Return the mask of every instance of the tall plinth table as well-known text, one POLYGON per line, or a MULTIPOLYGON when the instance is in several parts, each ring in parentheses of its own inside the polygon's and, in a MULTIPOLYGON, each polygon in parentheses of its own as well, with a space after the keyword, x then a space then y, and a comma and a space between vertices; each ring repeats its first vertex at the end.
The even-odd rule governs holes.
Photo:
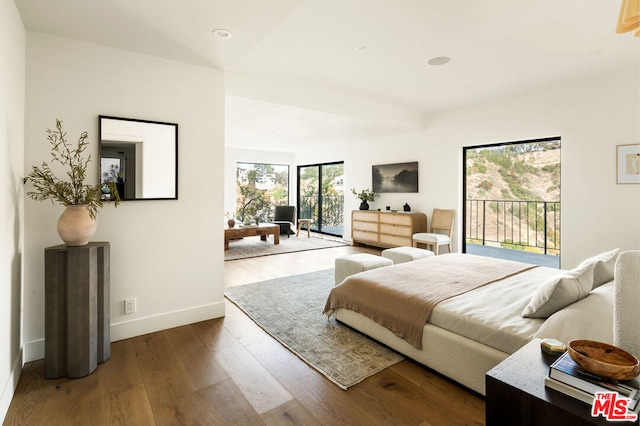
POLYGON ((84 246, 74 247, 63 245, 45 248, 45 378, 57 378, 66 376, 75 378, 89 375, 103 362, 110 358, 110 247, 108 242, 92 242, 84 246))

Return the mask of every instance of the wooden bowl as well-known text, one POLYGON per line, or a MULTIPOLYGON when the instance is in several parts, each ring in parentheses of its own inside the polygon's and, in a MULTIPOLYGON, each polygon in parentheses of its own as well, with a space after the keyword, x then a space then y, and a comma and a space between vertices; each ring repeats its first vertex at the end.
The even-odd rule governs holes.
POLYGON ((571 358, 586 371, 605 378, 616 380, 631 380, 640 374, 640 363, 638 359, 628 352, 620 348, 605 343, 588 340, 571 340, 568 345, 568 351, 571 358))

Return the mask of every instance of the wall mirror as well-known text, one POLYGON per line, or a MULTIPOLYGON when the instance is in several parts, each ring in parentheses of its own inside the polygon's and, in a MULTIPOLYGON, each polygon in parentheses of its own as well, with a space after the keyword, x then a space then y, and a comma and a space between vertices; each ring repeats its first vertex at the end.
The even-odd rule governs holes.
MULTIPOLYGON (((100 115, 99 120, 99 130, 100 182, 115 181, 121 200, 153 200, 178 198, 178 155, 177 151, 178 137, 178 124, 126 118, 104 116, 100 115)), ((112 198, 106 188, 103 192, 103 199, 112 198)))

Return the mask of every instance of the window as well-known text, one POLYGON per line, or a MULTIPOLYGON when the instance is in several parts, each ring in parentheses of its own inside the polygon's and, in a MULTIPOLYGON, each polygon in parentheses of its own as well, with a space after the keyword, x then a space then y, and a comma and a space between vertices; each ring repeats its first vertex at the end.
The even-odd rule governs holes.
POLYGON ((236 170, 236 218, 244 223, 264 222, 270 220, 273 216, 273 210, 276 205, 289 205, 289 165, 250 163, 238 162, 236 170))
POLYGON ((561 143, 560 138, 543 139, 463 148, 465 163, 463 217, 464 225, 463 252, 510 258, 559 268, 560 244, 560 189, 561 143), (520 256, 506 253, 505 249, 520 252, 520 256))

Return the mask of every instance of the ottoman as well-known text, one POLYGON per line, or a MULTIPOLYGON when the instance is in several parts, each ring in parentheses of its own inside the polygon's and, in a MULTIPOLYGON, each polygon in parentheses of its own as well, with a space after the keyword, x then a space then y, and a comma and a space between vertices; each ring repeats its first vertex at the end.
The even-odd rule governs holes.
POLYGON ((382 257, 392 260, 394 264, 397 264, 411 261, 431 256, 435 256, 433 252, 428 250, 412 247, 397 247, 395 248, 387 249, 382 251, 382 257))
POLYGON ((347 277, 356 273, 385 266, 389 266, 393 264, 392 260, 371 254, 365 253, 360 253, 337 258, 335 260, 335 285, 339 284, 347 277))

